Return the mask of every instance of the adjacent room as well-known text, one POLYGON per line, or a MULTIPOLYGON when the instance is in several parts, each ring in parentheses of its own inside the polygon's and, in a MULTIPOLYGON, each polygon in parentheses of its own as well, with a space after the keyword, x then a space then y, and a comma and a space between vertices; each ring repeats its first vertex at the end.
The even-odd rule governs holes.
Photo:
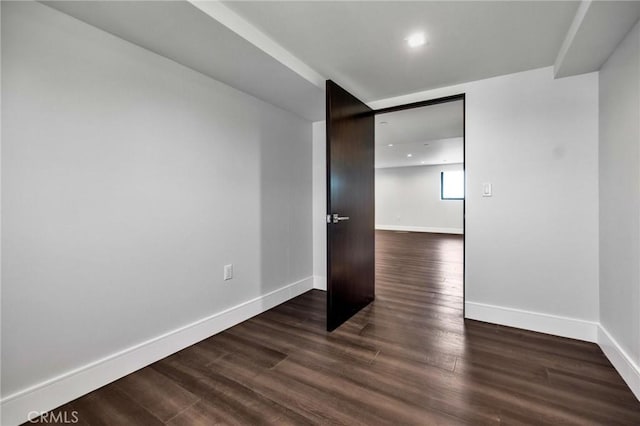
POLYGON ((384 300, 386 296, 400 296, 411 302, 421 301, 426 315, 438 312, 453 318, 462 318, 464 305, 464 124, 464 100, 453 101, 377 114, 375 118, 375 189, 376 301, 384 300))
POLYGON ((0 1, 1 161, 0 424, 159 425, 361 425, 640 424, 640 1, 85 1, 0 1))

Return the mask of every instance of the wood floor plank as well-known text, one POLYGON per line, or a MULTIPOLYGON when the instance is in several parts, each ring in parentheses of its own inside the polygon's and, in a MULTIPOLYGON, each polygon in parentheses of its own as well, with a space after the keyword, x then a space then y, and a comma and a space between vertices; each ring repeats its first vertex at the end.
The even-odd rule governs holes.
POLYGON ((451 416, 435 411, 429 410, 409 404, 398 398, 385 394, 383 389, 363 385, 354 380, 348 375, 343 374, 348 368, 339 370, 316 364, 312 365, 290 358, 279 365, 276 370, 281 374, 294 378, 298 381, 321 388, 327 393, 337 395, 349 404, 355 412, 367 412, 373 414, 379 424, 389 424, 417 425, 430 424, 450 424, 461 423, 451 416))
POLYGON ((217 406, 205 400, 200 401, 169 420, 166 424, 173 426, 206 426, 227 425, 240 426, 242 425, 240 417, 235 417, 222 407, 217 406))
POLYGON ((163 422, 111 384, 97 390, 73 402, 73 404, 77 411, 80 419, 90 425, 95 426, 108 426, 145 425, 151 426, 164 424, 163 422))
MULTIPOLYGON (((300 416, 294 411, 287 407, 278 404, 269 398, 260 394, 237 378, 226 374, 215 367, 217 361, 207 366, 192 367, 184 365, 174 361, 168 361, 154 367, 163 374, 176 380, 186 389, 217 408, 217 417, 222 417, 225 421, 238 420, 243 424, 299 424, 305 421, 304 417, 300 416)), ((253 365, 259 369, 266 368, 257 364, 253 365)), ((225 356, 236 358, 233 354, 225 356)))
POLYGON ((121 391, 164 422, 175 416, 186 408, 196 403, 200 398, 184 389, 174 381, 159 373, 154 369, 147 367, 123 378, 113 384, 121 391))
POLYGON ((456 235, 376 231, 376 300, 332 333, 326 333, 326 293, 311 291, 57 409, 79 411, 80 424, 93 425, 233 425, 295 425, 318 424, 364 425, 432 424, 455 425, 640 425, 640 404, 596 344, 464 319, 462 315, 462 236, 456 235))
POLYGON ((354 410, 352 405, 347 401, 315 384, 309 384, 296 378, 277 371, 271 370, 257 372, 251 370, 256 366, 247 366, 232 358, 223 358, 215 362, 222 370, 249 385, 256 391, 283 405, 287 406, 304 416, 311 424, 371 425, 380 423, 380 420, 368 411, 354 410))

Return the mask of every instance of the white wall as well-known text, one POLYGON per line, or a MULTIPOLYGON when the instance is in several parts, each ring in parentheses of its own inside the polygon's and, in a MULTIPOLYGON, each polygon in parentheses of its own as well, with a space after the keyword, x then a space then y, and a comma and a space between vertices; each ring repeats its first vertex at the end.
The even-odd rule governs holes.
POLYGON ((463 200, 441 200, 440 194, 441 171, 463 170, 463 164, 448 165, 378 168, 375 172, 375 221, 377 229, 406 230, 430 232, 463 233, 463 200))
MULTIPOLYGON (((600 72, 600 144, 599 148, 600 218, 600 321, 618 351, 627 355, 626 363, 635 364, 635 379, 627 381, 640 398, 640 297, 640 73, 640 22, 627 36, 603 66, 600 72)), ((634 377, 632 370, 629 375, 622 374, 625 378, 634 377)), ((624 366, 624 362, 617 366, 620 371, 624 366)))
POLYGON ((312 127, 313 135, 312 143, 313 147, 313 218, 312 222, 313 234, 313 256, 314 288, 322 290, 326 290, 327 286, 326 271, 327 273, 326 257, 327 253, 326 248, 326 240, 327 236, 326 221, 326 121, 314 122, 312 127))
POLYGON ((594 73, 554 80, 552 67, 548 67, 370 103, 371 107, 378 108, 466 92, 466 170, 467 174, 466 225, 466 316, 595 341, 598 310, 598 74, 594 73), (493 183, 493 198, 481 197, 483 182, 493 183))
POLYGON ((2 3, 2 246, 2 394, 4 398, 98 360, 194 322, 302 280, 312 281, 311 123, 38 3, 2 3), (223 264, 235 265, 235 279, 222 281, 223 264))

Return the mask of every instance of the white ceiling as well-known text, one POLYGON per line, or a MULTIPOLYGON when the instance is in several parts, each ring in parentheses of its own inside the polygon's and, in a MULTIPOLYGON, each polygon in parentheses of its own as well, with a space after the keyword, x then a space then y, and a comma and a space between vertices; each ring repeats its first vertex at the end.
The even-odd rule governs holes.
POLYGON ((569 1, 320 1, 236 1, 226 2, 191 0, 171 1, 46 1, 45 4, 311 121, 324 120, 323 79, 330 78, 364 101, 369 102, 421 91, 555 64, 557 77, 597 70, 640 15, 640 2, 595 1, 589 2, 569 1), (404 40, 412 31, 425 31, 429 44, 411 51, 404 40))
POLYGON ((313 121, 324 119, 324 91, 276 59, 187 1, 46 1, 45 4, 110 33, 168 58, 254 96, 313 121))
POLYGON ((378 168, 463 163, 463 105, 461 100, 447 103, 375 115, 375 167, 378 168))
POLYGON ((236 1, 224 3, 257 27, 296 56, 326 77, 334 80, 365 102, 505 74, 552 65, 575 14, 579 2, 543 1, 424 1, 414 2, 392 1, 342 1, 338 2, 306 1, 236 1), (429 41, 428 45, 411 50, 403 39, 416 30, 424 31, 429 41))
POLYGON ((588 72, 597 71, 608 58, 611 53, 640 18, 640 1, 589 1, 581 4, 558 55, 555 65, 555 77, 563 77, 588 72))

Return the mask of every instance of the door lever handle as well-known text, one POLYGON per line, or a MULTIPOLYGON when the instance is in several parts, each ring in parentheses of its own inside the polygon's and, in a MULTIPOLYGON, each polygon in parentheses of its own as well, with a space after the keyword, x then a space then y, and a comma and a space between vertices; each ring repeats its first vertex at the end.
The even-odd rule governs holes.
POLYGON ((337 223, 341 221, 345 221, 351 219, 347 216, 339 216, 339 214, 334 214, 332 215, 333 221, 333 223, 337 223))

